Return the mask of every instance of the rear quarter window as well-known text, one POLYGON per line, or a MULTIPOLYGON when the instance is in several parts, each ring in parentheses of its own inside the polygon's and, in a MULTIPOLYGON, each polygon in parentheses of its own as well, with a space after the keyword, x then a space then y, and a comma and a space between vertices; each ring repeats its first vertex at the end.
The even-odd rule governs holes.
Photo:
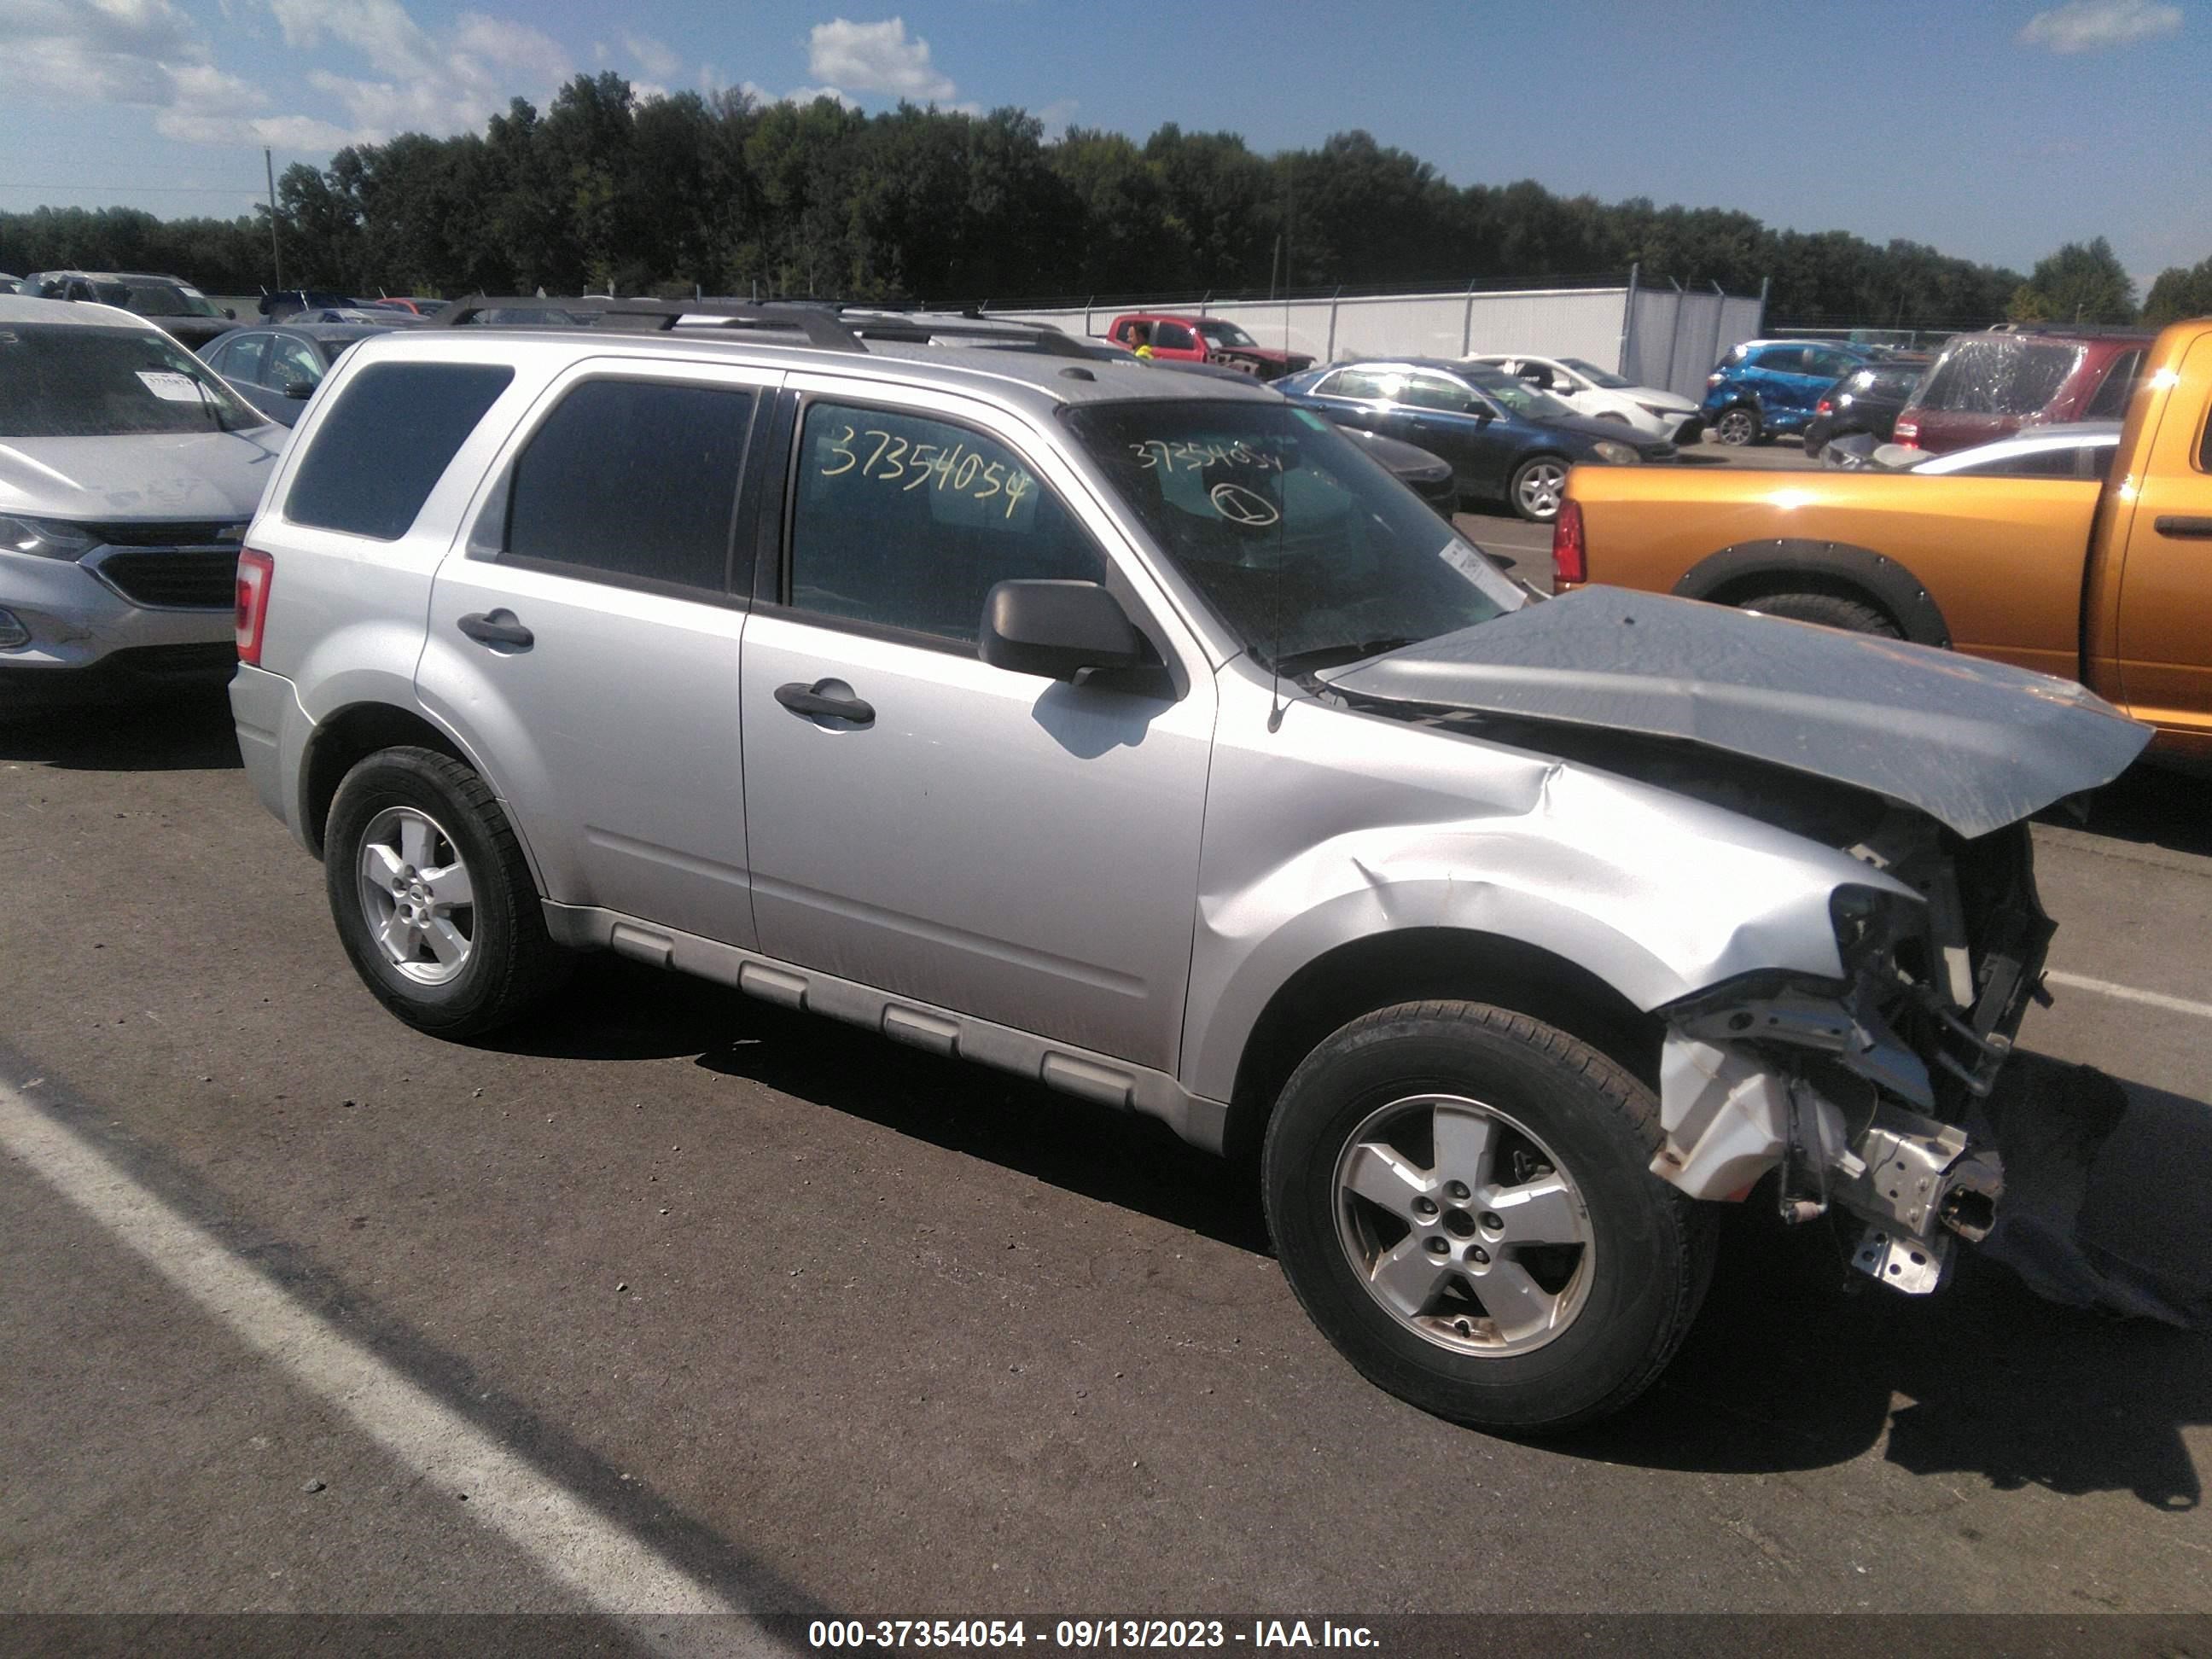
POLYGON ((439 478, 485 412, 513 380, 514 370, 506 365, 408 362, 372 365, 353 378, 324 417, 290 486, 283 514, 292 522, 392 542, 406 534, 439 478))
POLYGON ((1944 411, 2023 417, 2039 412, 2051 402, 2079 362, 2081 349, 2073 345, 2000 337, 1966 341, 1950 349, 1940 361, 1918 398, 1921 407, 1944 411))
POLYGON ((503 552, 509 558, 553 566, 584 579, 718 593, 725 592, 738 479, 756 402, 750 388, 599 379, 575 386, 534 434, 514 465, 503 552))
POLYGON ((2140 349, 2120 355, 2111 365, 2095 394, 2083 412, 2084 419, 2118 418, 2122 416, 2141 368, 2144 354, 2140 349))

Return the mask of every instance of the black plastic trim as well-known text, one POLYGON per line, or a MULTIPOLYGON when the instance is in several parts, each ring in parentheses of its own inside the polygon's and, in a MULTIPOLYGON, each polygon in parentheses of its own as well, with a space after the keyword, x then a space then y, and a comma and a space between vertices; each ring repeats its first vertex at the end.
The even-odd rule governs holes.
POLYGON ((1755 580, 1770 576, 1783 580, 1808 576, 1863 591, 1896 621, 1908 641, 1948 648, 1952 641, 1948 624, 1936 602, 1906 568, 1881 554, 1851 544, 1803 538, 1774 538, 1734 545, 1707 556, 1685 574, 1671 590, 1676 596, 1705 600, 1728 590, 1752 591, 1755 580))

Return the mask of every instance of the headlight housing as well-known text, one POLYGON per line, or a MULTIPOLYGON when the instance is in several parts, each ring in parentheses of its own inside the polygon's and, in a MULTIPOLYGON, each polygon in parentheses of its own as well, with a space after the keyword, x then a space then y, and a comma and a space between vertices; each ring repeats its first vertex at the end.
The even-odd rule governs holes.
POLYGON ((0 515, 0 550, 76 562, 100 544, 99 539, 84 527, 63 521, 0 515))
POLYGON ((1881 974, 1902 943, 1922 933, 1926 928, 1926 904, 1917 898, 1867 885, 1849 883, 1837 887, 1830 896, 1829 909, 1838 949, 1846 975, 1855 980, 1869 971, 1881 974))
POLYGON ((1649 415, 1659 419, 1673 419, 1686 418, 1692 411, 1686 410, 1676 410, 1649 403, 1639 402, 1638 406, 1649 415))
POLYGON ((1594 453, 1597 459, 1609 464, 1620 465, 1636 464, 1640 459, 1638 452, 1632 446, 1608 440, 1601 440, 1594 445, 1594 453))

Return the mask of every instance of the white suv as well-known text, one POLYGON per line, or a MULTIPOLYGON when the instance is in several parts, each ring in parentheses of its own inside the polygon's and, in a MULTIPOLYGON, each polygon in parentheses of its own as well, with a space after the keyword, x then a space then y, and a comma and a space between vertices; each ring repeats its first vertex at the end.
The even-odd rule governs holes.
POLYGON ((826 308, 614 305, 588 330, 433 327, 356 347, 305 416, 243 555, 234 710, 253 785, 324 865, 337 931, 368 988, 403 1020, 459 1036, 521 1015, 580 949, 607 948, 1162 1119, 1198 1144, 1257 1161, 1286 1277, 1320 1327, 1377 1383, 1457 1420, 1525 1431, 1568 1427, 1615 1410, 1650 1382, 1682 1337, 1706 1284, 1715 1206, 1773 1173, 1787 1213, 1852 1217, 1865 1270, 1902 1289, 1933 1289, 1956 1237, 1989 1226, 1999 1176, 1966 1112, 1996 1076, 2051 933, 2035 899, 2025 814, 2118 772, 2146 734, 2079 689, 1999 665, 1683 601, 1596 589, 1538 605, 1327 422, 1261 388, 1104 360, 1053 331, 826 308))

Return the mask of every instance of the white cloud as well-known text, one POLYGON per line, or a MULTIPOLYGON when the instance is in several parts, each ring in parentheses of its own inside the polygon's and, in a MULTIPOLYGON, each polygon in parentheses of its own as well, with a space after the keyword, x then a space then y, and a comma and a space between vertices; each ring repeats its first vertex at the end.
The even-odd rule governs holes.
POLYGON ((459 19, 453 43, 463 53, 488 61, 523 77, 532 88, 554 87, 568 79, 573 68, 566 52, 549 36, 526 25, 479 15, 466 15, 459 19))
POLYGON ((957 93, 956 84, 932 64, 928 44, 918 37, 908 40, 902 17, 873 23, 856 23, 841 17, 812 27, 809 42, 809 74, 832 87, 855 91, 878 91, 926 101, 950 101, 957 93))
POLYGON ((304 112, 276 110, 264 89, 216 65, 210 43, 173 0, 0 0, 0 94, 61 104, 102 103, 150 109, 160 137, 191 144, 264 144, 313 152, 386 139, 409 128, 441 135, 477 128, 517 89, 543 95, 570 73, 568 56, 550 37, 521 23, 475 13, 460 15, 449 33, 434 35, 419 25, 399 0, 265 0, 286 43, 299 51, 335 45, 374 73, 374 78, 313 70, 307 84, 336 101, 347 118, 343 124, 304 112))
POLYGON ((549 36, 525 24, 479 13, 462 14, 447 37, 435 37, 416 22, 400 0, 267 0, 289 46, 309 51, 331 41, 352 48, 380 78, 339 75, 322 69, 309 72, 308 83, 344 106, 356 142, 384 142, 402 131, 421 131, 437 137, 477 129, 516 92, 542 95, 568 76, 572 68, 566 52, 549 36))
POLYGON ((738 89, 758 104, 764 105, 783 103, 801 106, 811 103, 820 98, 827 97, 847 109, 858 110, 860 106, 855 99, 836 87, 799 87, 781 95, 772 94, 758 84, 749 80, 740 82, 738 89))
POLYGON ((683 66, 683 59, 665 43, 651 37, 624 33, 622 43, 630 56, 647 74, 662 81, 673 80, 683 66))
POLYGON ((2066 3, 2035 15, 2016 37, 2021 45, 2043 46, 2058 54, 2072 54, 2123 47, 2179 31, 2184 15, 2178 4, 2155 3, 2154 0, 2066 0, 2066 3))

